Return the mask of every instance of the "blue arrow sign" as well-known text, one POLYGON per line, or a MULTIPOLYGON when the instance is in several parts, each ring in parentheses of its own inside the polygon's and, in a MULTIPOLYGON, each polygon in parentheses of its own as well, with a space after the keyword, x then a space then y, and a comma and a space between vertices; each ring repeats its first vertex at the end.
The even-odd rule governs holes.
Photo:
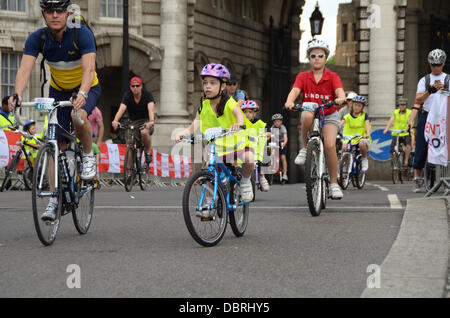
POLYGON ((390 160, 390 146, 392 141, 392 137, 391 132, 386 133, 388 134, 383 134, 384 129, 379 129, 371 132, 372 142, 369 149, 369 154, 372 159, 379 161, 386 161, 390 160))

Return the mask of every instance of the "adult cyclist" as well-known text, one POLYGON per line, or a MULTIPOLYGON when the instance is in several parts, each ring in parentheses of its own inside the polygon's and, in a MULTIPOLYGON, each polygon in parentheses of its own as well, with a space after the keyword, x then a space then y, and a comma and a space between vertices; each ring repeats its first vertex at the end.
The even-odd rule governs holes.
MULTIPOLYGON (((328 44, 322 40, 314 39, 308 43, 307 52, 311 67, 310 72, 303 72, 298 75, 292 89, 287 98, 285 107, 290 110, 294 107, 296 99, 303 92, 303 102, 312 102, 322 104, 323 100, 328 101, 335 101, 338 105, 342 105, 346 98, 341 79, 337 74, 325 68, 326 62, 330 52, 328 44)), ((336 150, 336 138, 338 133, 340 121, 339 108, 335 107, 331 107, 325 110, 324 127, 323 126, 324 145, 328 170, 330 174, 330 190, 331 198, 335 200, 342 200, 343 194, 337 182, 337 174, 338 160, 336 150)), ((295 160, 295 164, 300 165, 304 165, 306 160, 306 149, 308 132, 312 131, 314 119, 314 112, 302 112, 301 127, 301 131, 304 148, 301 149, 295 160)))
MULTIPOLYGON (((36 31, 27 38, 21 64, 16 77, 15 86, 15 96, 9 98, 9 105, 14 108, 15 104, 14 97, 17 97, 19 106, 22 102, 22 95, 26 88, 39 53, 43 54, 50 68, 51 78, 49 92, 49 97, 59 101, 72 100, 73 108, 78 111, 79 117, 85 122, 81 126, 74 119, 74 112, 69 108, 59 108, 57 115, 58 123, 65 129, 70 131, 72 125, 83 147, 83 169, 80 177, 85 180, 91 180, 96 174, 96 159, 92 151, 92 130, 88 116, 98 103, 101 92, 98 78, 95 70, 96 48, 94 36, 90 30, 83 25, 75 25, 72 29, 67 23, 71 13, 67 10, 71 4, 71 0, 40 0, 40 7, 47 26, 36 31), (74 35, 75 31, 79 31, 77 42, 74 35), (44 38, 43 49, 40 43, 44 38), (75 92, 77 97, 71 97, 75 92)), ((51 198, 46 210, 40 218, 44 221, 55 221, 58 204, 58 198, 51 198)), ((66 142, 63 136, 57 136, 62 151, 66 149, 66 142)))

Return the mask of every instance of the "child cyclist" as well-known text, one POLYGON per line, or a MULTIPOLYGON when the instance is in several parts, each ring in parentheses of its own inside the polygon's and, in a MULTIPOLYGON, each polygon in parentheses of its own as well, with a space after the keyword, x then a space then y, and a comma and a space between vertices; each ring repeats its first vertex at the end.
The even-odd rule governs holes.
POLYGON ((393 129, 392 133, 391 133, 393 137, 390 150, 391 156, 392 157, 396 144, 397 140, 396 136, 399 136, 399 142, 406 145, 404 162, 402 167, 407 168, 412 148, 411 145, 411 138, 409 130, 409 118, 412 111, 409 109, 407 107, 408 100, 404 97, 398 97, 397 104, 398 108, 393 112, 391 117, 388 122, 386 128, 383 133, 386 134, 393 123, 393 129), (405 132, 399 133, 395 131, 400 130, 405 130, 405 132))
MULTIPOLYGON (((30 120, 26 121, 23 127, 23 131, 27 133, 27 134, 31 136, 29 137, 22 136, 20 140, 16 143, 19 145, 23 145, 21 144, 26 143, 32 146, 29 146, 25 145, 24 147, 27 152, 28 155, 32 164, 34 164, 34 161, 37 156, 39 145, 37 141, 36 137, 40 137, 36 132, 36 125, 34 120, 30 120)), ((25 169, 27 164, 25 160, 25 169)))
MULTIPOLYGON (((210 128, 220 127, 238 132, 245 123, 248 129, 252 125, 245 117, 237 102, 227 93, 226 86, 227 82, 230 78, 230 74, 227 68, 220 64, 211 63, 204 66, 200 74, 203 81, 203 90, 204 94, 202 104, 198 110, 195 118, 189 127, 176 136, 176 141, 180 142, 185 135, 193 134, 198 127, 199 122, 201 127, 200 128, 203 135, 210 128)), ((254 155, 248 144, 243 144, 244 148, 240 151, 237 154, 242 161, 241 197, 243 202, 251 202, 254 196, 252 186, 250 179, 254 169, 254 155)), ((234 158, 235 153, 232 154, 234 158)))
MULTIPOLYGON (((335 101, 339 106, 344 103, 346 98, 341 79, 336 73, 330 71, 325 67, 330 51, 328 44, 318 39, 314 39, 308 43, 307 52, 311 67, 310 72, 303 72, 298 75, 291 91, 286 100, 285 106, 289 111, 295 106, 295 102, 299 95, 303 92, 303 102, 311 102, 321 104, 324 99, 326 102, 335 101)), ((333 106, 325 110, 324 126, 322 130, 323 134, 327 165, 330 176, 330 195, 333 200, 342 200, 343 194, 337 182, 338 160, 336 150, 336 139, 341 119, 338 112, 339 108, 333 106)), ((301 121, 301 131, 303 142, 303 147, 298 154, 295 160, 295 164, 300 165, 304 165, 306 161, 306 149, 308 132, 312 131, 314 120, 314 113, 311 111, 303 111, 301 121)))
POLYGON ((267 139, 270 138, 270 132, 266 128, 266 123, 261 120, 256 118, 257 113, 259 110, 259 105, 255 101, 251 100, 245 100, 241 107, 247 119, 253 124, 252 128, 255 129, 255 133, 258 139, 258 143, 257 150, 255 154, 255 161, 258 166, 259 176, 259 181, 261 188, 262 192, 269 192, 270 188, 269 184, 265 177, 262 167, 262 163, 264 154, 264 149, 266 145, 267 139))
POLYGON ((288 136, 286 127, 283 124, 283 116, 280 114, 274 114, 271 119, 273 124, 271 128, 271 132, 274 129, 278 129, 279 133, 279 152, 281 164, 282 172, 282 180, 279 182, 283 183, 288 181, 288 175, 287 177, 288 170, 286 154, 287 156, 287 148, 288 136))
POLYGON ((365 97, 361 96, 357 96, 353 98, 349 114, 345 115, 343 120, 341 121, 341 125, 345 123, 344 132, 344 141, 342 151, 346 150, 350 141, 353 144, 360 143, 358 144, 362 157, 362 171, 368 171, 368 159, 367 157, 369 149, 370 139, 370 120, 368 115, 363 111, 365 106, 367 102, 365 97), (364 139, 356 140, 351 139, 358 136, 362 137, 364 139))

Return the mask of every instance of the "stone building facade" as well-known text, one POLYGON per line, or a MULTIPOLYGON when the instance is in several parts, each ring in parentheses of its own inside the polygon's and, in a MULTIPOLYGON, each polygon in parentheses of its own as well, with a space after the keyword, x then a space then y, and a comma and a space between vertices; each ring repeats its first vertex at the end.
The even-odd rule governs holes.
POLYGON ((356 60, 357 34, 357 9, 354 1, 350 3, 343 3, 339 5, 336 29, 337 30, 336 39, 335 64, 340 66, 355 67, 356 65, 356 60))
MULTIPOLYGON (((290 27, 293 46, 288 54, 293 62, 293 77, 296 71, 299 33, 298 26, 300 11, 304 1, 279 0, 129 0, 130 74, 142 76, 146 90, 151 90, 155 97, 157 121, 155 129, 154 146, 166 152, 173 143, 171 139, 173 130, 178 127, 185 127, 195 115, 201 93, 200 71, 203 65, 210 62, 219 62, 228 66, 233 74, 241 79, 241 86, 253 98, 260 102, 269 116, 269 111, 265 104, 264 88, 269 67, 269 57, 268 52, 270 44, 268 33, 271 20, 274 27, 290 27)), ((122 34, 123 14, 120 0, 74 0, 94 31, 97 43, 97 70, 102 88, 102 95, 99 107, 103 113, 105 124, 105 138, 109 137, 110 125, 121 99, 122 34)), ((11 75, 3 78, 1 83, 4 95, 12 92, 15 75, 27 36, 35 30, 44 26, 38 0, 16 0, 17 7, 0 8, 0 50, 3 57, 2 71, 11 75)), ((25 98, 31 99, 40 95, 39 58, 25 98)), ((30 117, 40 120, 37 114, 29 113, 30 117)))

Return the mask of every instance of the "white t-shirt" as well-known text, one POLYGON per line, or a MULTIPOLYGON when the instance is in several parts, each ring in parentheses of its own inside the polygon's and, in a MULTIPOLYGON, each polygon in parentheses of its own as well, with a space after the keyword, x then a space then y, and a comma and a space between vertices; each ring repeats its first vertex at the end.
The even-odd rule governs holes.
MULTIPOLYGON (((442 75, 436 76, 430 73, 430 85, 434 84, 436 80, 440 80, 441 84, 445 84, 445 77, 448 75, 445 73, 440 74, 442 75)), ((417 93, 424 93, 427 91, 426 88, 426 84, 425 77, 422 77, 418 84, 417 91, 417 93)), ((431 94, 427 99, 424 104, 423 107, 425 110, 429 111, 431 106, 434 102, 435 94, 431 94)))

